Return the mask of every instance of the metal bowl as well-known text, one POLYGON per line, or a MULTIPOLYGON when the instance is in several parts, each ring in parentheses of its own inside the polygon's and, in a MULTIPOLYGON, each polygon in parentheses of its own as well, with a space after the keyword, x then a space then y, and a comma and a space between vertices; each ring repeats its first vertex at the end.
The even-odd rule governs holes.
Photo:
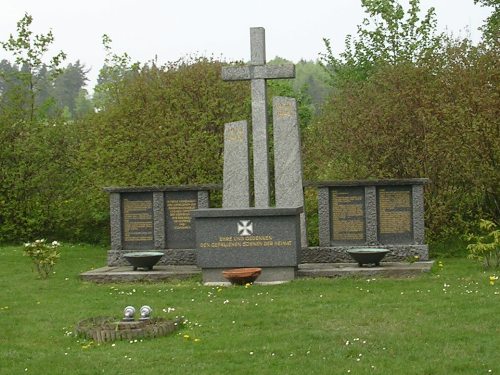
POLYGON ((257 278, 261 274, 262 270, 261 268, 239 268, 237 269, 223 270, 223 276, 233 284, 240 285, 244 285, 248 283, 253 283, 257 278))
POLYGON ((153 269, 153 266, 157 264, 164 254, 161 252, 134 252, 130 253, 126 253, 122 256, 133 266, 134 271, 140 268, 151 270, 153 269))
POLYGON ((381 248, 360 248, 358 249, 352 249, 347 251, 350 255, 358 264, 361 268, 365 264, 373 264, 376 266, 380 266, 381 261, 390 250, 381 248))

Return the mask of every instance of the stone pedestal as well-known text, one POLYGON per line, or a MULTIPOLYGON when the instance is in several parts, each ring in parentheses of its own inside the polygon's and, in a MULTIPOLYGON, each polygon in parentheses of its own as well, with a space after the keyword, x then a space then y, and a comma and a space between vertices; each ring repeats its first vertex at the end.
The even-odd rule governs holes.
POLYGON ((274 208, 260 209, 256 208, 240 209, 200 209, 193 211, 196 233, 197 265, 202 269, 203 281, 207 283, 226 282, 222 274, 223 269, 250 267, 262 268, 262 273, 258 282, 281 282, 293 280, 300 260, 301 247, 300 232, 300 215, 302 208, 298 208, 274 208))

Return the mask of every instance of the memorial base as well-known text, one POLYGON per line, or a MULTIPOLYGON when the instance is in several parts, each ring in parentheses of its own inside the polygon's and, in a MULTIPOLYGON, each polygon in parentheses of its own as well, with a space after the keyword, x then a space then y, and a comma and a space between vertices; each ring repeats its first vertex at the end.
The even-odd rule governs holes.
MULTIPOLYGON (((297 267, 271 267, 269 268, 263 268, 260 276, 256 279, 255 284, 275 284, 288 282, 296 278, 297 267)), ((230 283, 223 275, 224 268, 206 268, 202 270, 202 280, 205 285, 229 285, 230 283)))
MULTIPOLYGON (((147 250, 142 250, 140 251, 162 252, 165 254, 161 259, 158 264, 161 265, 196 265, 196 249, 164 249, 160 250, 154 249, 149 249, 147 250)), ((118 266, 122 266, 129 265, 128 261, 123 257, 124 254, 133 251, 131 250, 109 250, 107 254, 107 266, 111 267, 118 266)))
POLYGON ((194 210, 192 214, 195 221, 195 226, 197 250, 197 264, 202 270, 203 283, 224 284, 229 283, 223 276, 222 271, 227 269, 257 267, 262 269, 262 273, 255 283, 273 283, 286 282, 294 279, 297 267, 300 262, 300 215, 302 207, 294 208, 257 208, 235 209, 204 209, 194 210))
POLYGON ((345 245, 343 246, 339 245, 327 247, 310 247, 302 250, 302 263, 346 263, 354 261, 348 253, 349 250, 353 250, 361 248, 383 248, 389 250, 383 261, 390 262, 396 262, 415 261, 417 256, 419 261, 425 261, 429 260, 429 256, 428 245, 402 244, 404 245, 385 245, 373 246, 367 245, 351 246, 345 245))

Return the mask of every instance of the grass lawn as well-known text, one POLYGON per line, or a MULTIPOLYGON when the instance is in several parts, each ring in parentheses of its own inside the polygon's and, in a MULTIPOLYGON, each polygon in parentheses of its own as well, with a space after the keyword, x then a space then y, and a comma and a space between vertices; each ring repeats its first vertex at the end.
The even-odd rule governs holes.
POLYGON ((29 258, 23 256, 21 247, 0 247, 0 374, 301 374, 500 374, 500 280, 494 285, 489 285, 489 278, 494 272, 484 272, 477 264, 465 259, 443 259, 443 268, 436 266, 432 273, 413 279, 360 279, 355 278, 298 280, 284 285, 217 288, 202 286, 198 279, 179 282, 144 284, 94 284, 79 281, 78 273, 105 265, 106 248, 75 246, 62 246, 60 260, 53 275, 48 280, 40 280, 32 270, 29 258), (151 305, 155 317, 184 316, 188 321, 185 327, 171 336, 134 342, 122 341, 98 345, 76 337, 71 332, 81 319, 98 316, 121 316, 125 306, 132 305, 137 309, 144 304, 151 305))

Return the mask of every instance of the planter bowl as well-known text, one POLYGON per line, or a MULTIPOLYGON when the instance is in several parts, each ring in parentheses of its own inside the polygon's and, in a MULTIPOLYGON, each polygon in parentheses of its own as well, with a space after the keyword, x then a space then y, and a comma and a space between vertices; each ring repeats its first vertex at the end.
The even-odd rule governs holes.
POLYGON ((376 266, 380 266, 380 262, 385 256, 389 251, 388 249, 376 248, 361 248, 359 249, 353 249, 347 251, 350 255, 358 264, 361 268, 365 264, 373 264, 376 266))
POLYGON ((233 284, 240 285, 244 285, 248 283, 253 283, 258 277, 261 274, 262 270, 261 268, 239 268, 237 269, 223 270, 223 276, 233 284))
POLYGON ((157 264, 164 254, 161 252, 133 252, 129 253, 125 253, 123 256, 133 267, 134 271, 140 268, 151 270, 153 269, 153 266, 157 264))

